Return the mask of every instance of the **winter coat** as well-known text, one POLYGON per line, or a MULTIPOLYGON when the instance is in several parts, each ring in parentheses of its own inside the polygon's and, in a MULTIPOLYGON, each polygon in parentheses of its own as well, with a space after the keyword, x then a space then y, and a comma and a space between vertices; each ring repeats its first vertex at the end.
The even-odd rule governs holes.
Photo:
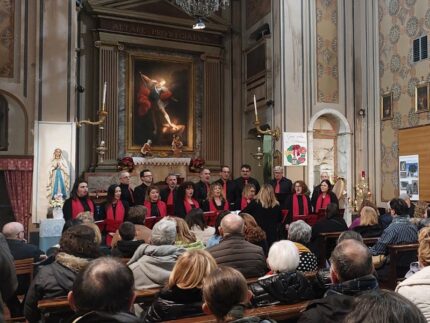
POLYGON ((12 256, 10 253, 9 248, 3 235, 0 232, 0 322, 3 322, 3 304, 2 299, 9 299, 14 293, 17 287, 18 283, 12 256))
POLYGON ((117 243, 116 247, 112 248, 111 254, 116 257, 131 258, 139 246, 145 242, 142 240, 130 240, 132 241, 119 240, 117 243))

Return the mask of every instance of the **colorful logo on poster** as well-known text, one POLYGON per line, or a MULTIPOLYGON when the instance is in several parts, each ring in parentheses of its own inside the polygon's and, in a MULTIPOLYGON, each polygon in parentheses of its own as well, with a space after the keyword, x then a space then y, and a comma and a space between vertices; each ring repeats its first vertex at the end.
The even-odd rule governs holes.
POLYGON ((297 144, 295 145, 290 145, 285 151, 285 155, 288 162, 293 165, 300 165, 306 162, 306 154, 307 150, 306 147, 297 144))

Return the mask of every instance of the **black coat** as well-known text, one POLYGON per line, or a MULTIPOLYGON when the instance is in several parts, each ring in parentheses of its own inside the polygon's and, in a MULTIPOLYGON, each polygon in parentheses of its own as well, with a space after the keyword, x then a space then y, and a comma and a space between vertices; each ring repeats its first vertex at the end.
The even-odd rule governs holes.
MULTIPOLYGON (((235 182, 232 180, 227 180, 227 195, 226 197, 228 201, 230 204, 230 209, 232 209, 232 204, 236 203, 237 195, 236 197, 237 191, 237 190, 235 182)), ((219 183, 222 187, 224 184, 224 183, 222 179, 220 179, 214 182, 215 183, 219 183)))
MULTIPOLYGON (((242 192, 244 188, 245 184, 245 181, 243 177, 239 177, 234 180, 236 187, 236 199, 242 196, 242 192)), ((260 189, 260 187, 259 182, 255 179, 251 177, 250 177, 246 180, 248 180, 248 184, 252 184, 254 185, 256 189, 256 193, 258 193, 260 189)))
POLYGON ((353 230, 359 233, 363 238, 370 237, 380 237, 383 231, 382 226, 379 224, 375 224, 377 225, 367 226, 360 226, 362 225, 353 228, 353 230))
MULTIPOLYGON (((160 196, 161 200, 167 204, 168 197, 170 193, 170 188, 168 187, 165 188, 160 190, 160 196)), ((173 202, 175 205, 177 190, 177 188, 174 188, 173 191, 173 202)))
POLYGON ((195 189, 194 198, 198 201, 201 206, 203 202, 204 201, 207 199, 208 191, 207 185, 202 181, 199 181, 199 182, 195 184, 195 189))
MULTIPOLYGON (((279 193, 275 193, 277 199, 283 208, 285 204, 288 197, 291 196, 292 192, 292 184, 293 184, 291 180, 285 177, 282 177, 279 183, 280 187, 280 191, 279 193)), ((270 185, 272 185, 274 190, 275 190, 277 182, 275 178, 270 181, 270 185)))
POLYGON ((134 198, 134 204, 137 205, 143 205, 146 197, 148 187, 146 184, 142 183, 141 185, 135 187, 133 194, 134 198))
POLYGON ((141 240, 135 240, 129 241, 123 240, 119 240, 116 247, 112 248, 111 253, 112 256, 126 258, 131 258, 136 250, 141 244, 145 243, 145 241, 141 240))
MULTIPOLYGON (((308 214, 312 214, 312 205, 309 196, 301 194, 303 195, 297 195, 298 199, 299 213, 298 215, 304 215, 303 204, 303 198, 306 198, 308 206, 308 214)), ((294 194, 288 196, 286 202, 285 206, 288 211, 287 219, 286 223, 291 223, 293 219, 294 214, 293 213, 293 198, 294 194)))
POLYGON ((121 200, 128 202, 129 207, 130 206, 134 206, 134 200, 133 191, 128 184, 120 184, 119 185, 121 189, 121 200))
POLYGON ((7 239, 7 243, 14 260, 17 260, 29 258, 33 258, 34 262, 36 262, 40 261, 40 256, 44 254, 44 252, 42 251, 36 246, 32 244, 27 243, 23 240, 19 240, 7 239))
MULTIPOLYGON (((318 198, 321 193, 320 189, 318 194, 315 194, 316 190, 315 189, 313 193, 311 199, 312 207, 315 213, 316 213, 320 210, 316 210, 316 206, 318 198)), ((331 191, 329 191, 328 194, 330 197, 330 203, 335 203, 333 204, 339 205, 339 202, 337 196, 331 191)))
MULTIPOLYGON (((345 220, 339 216, 340 217, 324 218, 317 222, 312 228, 312 233, 310 245, 310 248, 314 254, 318 257, 319 255, 319 247, 321 243, 321 236, 319 236, 320 233, 331 232, 339 232, 348 230, 345 220)), ((333 246, 330 246, 327 248, 332 249, 333 246)))

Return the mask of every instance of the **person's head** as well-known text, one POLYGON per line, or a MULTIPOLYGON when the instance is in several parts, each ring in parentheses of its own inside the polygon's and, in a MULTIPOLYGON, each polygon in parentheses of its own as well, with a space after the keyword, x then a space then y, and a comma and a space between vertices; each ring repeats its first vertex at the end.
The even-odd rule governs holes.
POLYGON ((291 272, 295 271, 299 264, 300 258, 298 249, 294 243, 290 241, 286 240, 282 240, 276 242, 270 247, 267 259, 267 263, 269 267, 272 271, 277 273, 284 272, 291 272))
POLYGON ((423 227, 419 232, 418 240, 419 244, 418 253, 418 260, 421 266, 425 267, 430 265, 430 227, 423 227))
POLYGON ((399 195, 399 199, 401 199, 406 202, 406 203, 408 207, 409 208, 411 204, 410 196, 406 193, 402 193, 399 195))
POLYGON ((158 187, 159 186, 152 185, 147 189, 147 193, 146 200, 153 203, 158 201, 159 199, 160 201, 160 191, 158 187))
POLYGON ((196 237, 194 233, 190 231, 190 229, 186 221, 182 218, 178 217, 174 217, 174 220, 176 224, 176 241, 180 243, 185 244, 193 243, 197 241, 196 237))
POLYGON ((126 171, 122 171, 119 175, 119 182, 122 184, 129 185, 130 183, 130 173, 126 171))
POLYGON ((76 180, 73 186, 70 196, 74 199, 86 197, 88 196, 88 183, 84 179, 80 178, 76 180))
POLYGON ((294 242, 297 242, 306 245, 310 241, 312 233, 312 227, 302 220, 298 220, 291 223, 289 227, 288 234, 288 239, 294 242))
POLYGON ((60 159, 62 154, 62 150, 59 148, 57 148, 55 149, 53 154, 55 159, 60 159))
POLYGON ((252 243, 258 243, 258 242, 266 240, 266 233, 258 225, 256 221, 252 215, 245 213, 240 213, 244 221, 244 232, 245 240, 246 240, 252 243))
POLYGON ((113 184, 109 186, 107 192, 107 199, 108 203, 113 203, 120 200, 121 196, 121 189, 119 185, 117 184, 113 184))
POLYGON ((273 172, 275 180, 279 180, 282 179, 283 175, 283 167, 279 166, 275 166, 273 170, 273 172))
POLYGON ((279 204, 279 203, 276 198, 274 191, 273 186, 269 184, 263 184, 261 188, 256 197, 256 201, 260 202, 264 209, 265 208, 269 208, 274 207, 279 204))
POLYGON ((135 226, 133 223, 126 221, 122 223, 119 228, 119 234, 122 240, 126 241, 130 241, 134 240, 136 232, 135 227, 135 226))
POLYGON ((251 166, 247 164, 243 164, 241 167, 241 177, 244 179, 248 179, 251 175, 251 166))
POLYGON ((355 298, 352 310, 345 318, 343 322, 348 323, 361 323, 363 322, 370 323, 426 323, 427 321, 418 307, 405 297, 393 291, 381 289, 377 289, 361 294, 355 298))
POLYGON ((251 200, 255 198, 256 193, 256 189, 254 184, 249 183, 245 185, 243 190, 242 192, 242 196, 247 199, 251 200))
POLYGON ((211 184, 210 189, 208 195, 208 199, 210 200, 216 197, 217 198, 225 199, 224 193, 223 190, 223 186, 218 182, 214 182, 216 183, 211 184))
POLYGON ((421 219, 423 218, 427 218, 428 206, 430 205, 426 202, 421 200, 415 204, 414 217, 415 218, 421 219))
POLYGON ((69 228, 63 233, 60 242, 60 251, 73 256, 84 258, 96 258, 98 255, 98 247, 96 239, 96 235, 94 230, 88 226, 81 224, 80 225, 76 225, 69 228))
POLYGON ((204 279, 203 288, 203 299, 204 303, 202 307, 204 312, 207 314, 212 314, 216 317, 218 321, 224 321, 234 307, 240 305, 245 305, 249 300, 251 296, 250 291, 249 293, 246 280, 240 272, 230 267, 224 267, 220 266, 215 269, 204 279))
POLYGON ((244 221, 242 217, 234 213, 230 213, 227 215, 222 219, 219 231, 220 231, 220 235, 224 237, 230 234, 243 234, 244 230, 244 221))
POLYGON ((195 184, 194 183, 190 181, 185 181, 187 182, 183 182, 179 187, 177 193, 177 197, 179 201, 181 201, 187 198, 192 198, 194 195, 195 188, 195 184))
POLYGON ((200 170, 200 175, 199 173, 200 179, 201 181, 205 183, 209 183, 210 181, 211 172, 210 171, 208 168, 204 168, 200 170))
POLYGON ((390 210, 391 214, 393 217, 398 216, 407 216, 408 214, 408 206, 404 200, 399 198, 395 198, 390 201, 390 210))
POLYGON ((363 207, 360 213, 360 225, 363 226, 370 226, 378 224, 378 216, 376 212, 372 207, 366 206, 364 207, 363 207))
POLYGON ((220 228, 222 219, 227 215, 231 213, 230 212, 229 210, 225 210, 225 211, 220 212, 217 217, 215 221, 215 231, 214 235, 219 236, 221 235, 219 230, 220 228))
POLYGON ((166 180, 165 180, 169 188, 172 189, 176 188, 177 184, 177 176, 174 174, 169 174, 166 178, 166 180))
POLYGON ((102 240, 102 235, 99 227, 93 222, 83 222, 82 224, 89 227, 94 231, 95 235, 95 242, 98 248, 101 244, 102 240))
POLYGON ((294 182, 293 187, 294 193, 299 194, 297 195, 303 194, 307 194, 309 190, 305 182, 301 180, 299 180, 294 182))
POLYGON ((203 230, 208 227, 207 226, 204 216, 203 210, 199 208, 194 208, 186 215, 185 220, 187 224, 190 229, 194 226, 198 226, 201 230, 203 230))
POLYGON ((333 203, 329 203, 327 206, 326 211, 326 215, 328 219, 332 218, 340 216, 339 215, 339 208, 337 204, 333 203))
POLYGON ((221 168, 220 173, 220 177, 225 181, 227 181, 230 177, 230 168, 229 166, 223 165, 221 168))
POLYGON ((210 253, 205 250, 190 250, 181 255, 178 259, 170 275, 168 283, 169 288, 176 286, 182 289, 202 288, 204 279, 215 269, 217 268, 217 263, 210 253))
POLYGON ((363 237, 357 232, 352 230, 349 230, 342 232, 339 236, 337 240, 337 244, 345 240, 351 239, 361 242, 359 243, 364 243, 363 241, 363 237))
POLYGON ((329 180, 330 177, 329 176, 328 172, 324 171, 325 172, 321 172, 320 176, 320 180, 322 181, 325 180, 329 180))
POLYGON ((372 256, 367 246, 356 240, 348 239, 342 241, 338 244, 337 244, 330 257, 331 266, 330 271, 331 279, 333 283, 340 283, 371 274, 374 269, 372 262, 372 256))
POLYGON ((72 291, 69 292, 68 299, 72 309, 79 312, 98 311, 113 313, 130 311, 135 299, 134 286, 134 279, 132 271, 124 264, 113 257, 103 257, 90 262, 83 270, 81 270, 74 281, 72 291))
POLYGON ((82 223, 94 223, 94 218, 93 214, 89 211, 85 211, 77 214, 76 219, 82 223))
POLYGON ((331 191, 332 186, 331 185, 330 181, 326 179, 325 179, 321 181, 320 185, 320 189, 322 193, 329 193, 327 192, 331 191))
POLYGON ((136 225, 144 225, 147 212, 147 208, 145 206, 141 205, 137 205, 129 208, 128 216, 127 217, 127 221, 128 221, 136 225))
POLYGON ((358 208, 358 213, 361 214, 361 211, 365 206, 373 208, 375 210, 376 214, 379 214, 379 211, 377 206, 371 201, 367 199, 364 199, 361 204, 359 210, 358 208))
POLYGON ((140 172, 140 178, 143 183, 147 186, 150 186, 153 182, 153 177, 152 173, 149 169, 145 169, 140 172))
POLYGON ((24 237, 25 233, 24 228, 22 224, 18 222, 9 222, 3 226, 2 232, 4 235, 6 239, 13 240, 24 240, 24 237))
POLYGON ((168 218, 164 218, 157 222, 154 226, 152 230, 150 243, 153 245, 174 245, 176 238, 176 224, 174 220, 168 218))

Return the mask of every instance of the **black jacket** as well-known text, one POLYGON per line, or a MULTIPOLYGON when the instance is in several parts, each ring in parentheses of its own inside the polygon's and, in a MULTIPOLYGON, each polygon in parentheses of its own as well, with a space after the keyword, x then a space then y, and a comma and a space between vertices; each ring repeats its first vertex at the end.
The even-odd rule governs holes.
POLYGON ((121 189, 121 200, 128 202, 129 207, 130 206, 134 206, 134 200, 133 191, 129 185, 125 184, 119 184, 119 185, 121 189))
POLYGON ((199 182, 195 184, 195 191, 194 195, 195 199, 199 202, 200 206, 207 198, 208 194, 207 186, 204 182, 200 180, 199 182))
POLYGON ((17 260, 29 258, 33 258, 34 262, 36 262, 40 261, 40 256, 44 254, 44 252, 39 249, 39 248, 32 244, 29 244, 22 240, 7 239, 7 243, 14 260, 17 260))
MULTIPOLYGON (((236 196, 237 192, 237 190, 235 182, 232 180, 227 180, 227 195, 226 197, 230 205, 230 210, 233 209, 233 206, 236 201, 238 197, 236 196)), ((220 179, 214 182, 214 183, 218 183, 221 184, 222 187, 224 184, 223 180, 220 177, 220 179)))
POLYGON ((138 323, 142 321, 131 313, 124 312, 110 313, 98 311, 93 311, 85 313, 79 313, 72 317, 66 322, 93 323, 103 322, 106 323, 138 323))
POLYGON ((258 307, 277 304, 293 304, 305 300, 309 300, 314 298, 314 292, 310 283, 302 273, 298 272, 293 272, 289 273, 282 273, 258 280, 257 282, 250 285, 249 288, 253 293, 252 304, 258 307))
POLYGON ((182 289, 176 286, 171 289, 163 289, 151 305, 143 316, 143 322, 159 322, 169 320, 174 320, 180 318, 194 316, 203 314, 202 309, 202 290, 197 288, 189 289, 182 289))
MULTIPOLYGON (((168 197, 170 193, 170 189, 167 185, 167 187, 160 190, 160 196, 161 200, 167 204, 168 197)), ((177 188, 174 188, 173 193, 173 204, 175 204, 177 191, 177 188)))
MULTIPOLYGON (((316 206, 318 199, 318 198, 321 193, 321 191, 318 185, 318 189, 320 190, 315 189, 312 194, 311 201, 312 207, 315 213, 318 213, 319 210, 316 210, 316 206)), ((330 197, 330 203, 333 203, 339 206, 339 202, 337 196, 331 191, 329 191, 328 194, 330 197)))
POLYGON ((112 248, 111 253, 111 255, 116 257, 131 258, 136 250, 141 244, 145 243, 145 241, 141 240, 134 240, 130 241, 120 240, 117 243, 116 247, 112 248))
POLYGON ((146 184, 142 183, 141 185, 135 187, 133 194, 134 198, 134 204, 137 205, 143 205, 144 203, 147 192, 148 187, 146 184))
POLYGON ((382 226, 379 224, 375 224, 377 225, 365 226, 360 226, 362 225, 353 228, 353 230, 359 233, 363 238, 370 237, 380 237, 383 231, 382 226))
MULTIPOLYGON (((282 207, 284 207, 286 200, 292 193, 292 184, 293 184, 291 180, 285 177, 282 177, 279 183, 280 188, 280 192, 279 193, 275 193, 277 199, 282 207)), ((277 182, 275 178, 270 181, 270 185, 272 185, 274 190, 275 190, 277 182)))

